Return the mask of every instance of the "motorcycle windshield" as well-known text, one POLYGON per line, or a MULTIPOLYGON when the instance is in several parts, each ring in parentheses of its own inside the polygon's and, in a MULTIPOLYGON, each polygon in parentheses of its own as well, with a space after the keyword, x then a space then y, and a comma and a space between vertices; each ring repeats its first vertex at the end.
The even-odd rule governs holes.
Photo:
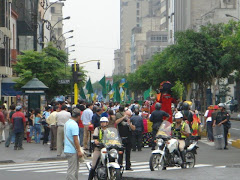
POLYGON ((122 143, 121 144, 121 140, 117 129, 115 128, 106 128, 108 129, 104 130, 103 135, 103 142, 105 145, 106 146, 118 146, 120 147, 122 143))
POLYGON ((171 123, 168 121, 163 121, 156 135, 156 137, 160 137, 158 136, 165 138, 172 136, 171 135, 171 123))

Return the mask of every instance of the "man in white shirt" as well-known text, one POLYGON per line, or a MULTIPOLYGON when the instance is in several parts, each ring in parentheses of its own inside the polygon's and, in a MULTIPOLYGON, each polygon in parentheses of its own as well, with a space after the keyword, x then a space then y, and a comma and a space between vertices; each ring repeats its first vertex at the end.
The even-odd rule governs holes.
POLYGON ((93 108, 93 104, 91 103, 89 103, 85 106, 88 108, 84 110, 83 113, 81 117, 84 127, 84 137, 83 142, 84 150, 87 150, 88 148, 89 133, 88 130, 89 124, 91 123, 93 114, 92 110, 93 108))
POLYGON ((54 106, 53 111, 50 115, 46 120, 47 124, 48 123, 50 127, 51 141, 50 150, 57 150, 56 144, 57 140, 57 128, 56 121, 57 123, 57 118, 56 116, 59 111, 59 107, 58 106, 54 106))
POLYGON ((66 122, 70 119, 71 115, 68 111, 67 113, 67 107, 66 105, 62 105, 61 110, 61 111, 56 114, 57 126, 57 156, 61 156, 63 149, 64 133, 64 126, 66 122))

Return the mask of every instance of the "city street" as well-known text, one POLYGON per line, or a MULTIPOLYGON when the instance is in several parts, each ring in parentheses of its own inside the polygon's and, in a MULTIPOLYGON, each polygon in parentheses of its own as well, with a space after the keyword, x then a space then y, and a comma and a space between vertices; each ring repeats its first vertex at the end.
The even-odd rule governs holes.
MULTIPOLYGON (((123 177, 130 180, 134 178, 139 179, 141 178, 146 179, 187 179, 194 176, 197 179, 222 179, 226 178, 231 179, 239 179, 240 174, 239 170, 240 166, 240 150, 229 145, 229 150, 216 150, 213 143, 208 142, 206 138, 202 138, 199 142, 199 146, 198 153, 196 157, 196 165, 194 169, 169 168, 165 171, 157 171, 151 172, 148 163, 151 153, 150 148, 143 148, 143 152, 132 152, 131 158, 133 171, 125 171, 123 177)), ((48 145, 29 144, 25 143, 24 145, 25 151, 14 151, 12 145, 9 149, 5 148, 2 142, 0 149, 2 153, 1 160, 12 160, 18 163, 0 164, 0 179, 8 180, 21 179, 28 180, 37 179, 65 179, 67 167, 67 161, 63 159, 58 161, 52 161, 51 158, 56 158, 56 151, 49 151, 48 145), (43 162, 38 160, 42 158, 48 158, 49 160, 43 162)), ((236 129, 240 128, 240 121, 232 121, 231 137, 230 141, 240 137, 240 131, 236 129)), ((88 172, 85 164, 81 164, 79 172, 79 179, 87 179, 88 172)), ((86 160, 90 161, 91 159, 86 160)))

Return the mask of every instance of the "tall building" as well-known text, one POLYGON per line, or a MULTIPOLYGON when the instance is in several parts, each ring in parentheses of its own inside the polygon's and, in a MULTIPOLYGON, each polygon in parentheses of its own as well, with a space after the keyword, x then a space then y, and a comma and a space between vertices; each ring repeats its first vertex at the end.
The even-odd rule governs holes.
POLYGON ((120 49, 118 49, 114 51, 114 63, 115 67, 113 73, 113 75, 117 75, 120 74, 121 70, 123 67, 121 67, 120 58, 120 49))
POLYGON ((60 2, 52 4, 50 11, 51 11, 51 21, 50 21, 53 27, 53 32, 52 30, 50 39, 56 42, 57 47, 58 47, 63 50, 65 49, 65 46, 66 44, 64 36, 62 36, 63 32, 63 22, 61 21, 63 18, 63 9, 64 3, 60 2))
POLYGON ((169 42, 171 43, 175 43, 175 33, 179 31, 184 31, 188 29, 191 29, 198 30, 200 26, 206 24, 210 22, 212 23, 227 22, 227 18, 226 18, 225 14, 229 12, 233 12, 234 14, 232 15, 236 15, 237 11, 236 10, 236 0, 181 0, 169 0, 168 11, 169 25, 168 23, 169 35, 169 42), (234 9, 235 13, 232 11, 234 9), (224 18, 225 20, 222 19, 224 18))
POLYGON ((137 27, 133 28, 132 32, 131 45, 131 72, 135 72, 138 68, 140 66, 150 59, 154 54, 162 52, 168 45, 168 31, 167 33, 168 27, 168 0, 150 0, 149 3, 148 8, 149 6, 149 12, 147 16, 143 17, 142 18, 142 22, 140 27, 137 27))
POLYGON ((120 0, 120 61, 119 65, 124 68, 121 68, 119 73, 123 74, 131 72, 130 71, 130 63, 131 59, 130 50, 131 45, 132 29, 135 27, 141 27, 142 22, 142 18, 148 15, 149 11, 149 4, 148 0, 120 0))
POLYGON ((11 49, 10 48, 10 41, 11 37, 10 24, 11 12, 10 1, 8 0, 1 0, 0 3, 0 75, 9 76, 11 76, 11 69, 10 58, 11 60, 10 53, 11 49))

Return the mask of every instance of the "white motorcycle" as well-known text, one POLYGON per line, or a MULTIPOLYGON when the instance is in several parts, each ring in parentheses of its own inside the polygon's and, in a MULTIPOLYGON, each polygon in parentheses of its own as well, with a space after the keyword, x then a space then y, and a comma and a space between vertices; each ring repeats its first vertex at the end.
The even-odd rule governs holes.
MULTIPOLYGON (((95 175, 94 179, 97 180, 118 180, 122 179, 122 176, 123 170, 118 163, 119 154, 123 153, 123 149, 120 137, 116 128, 107 128, 104 133, 103 136, 103 143, 100 143, 100 145, 98 145, 101 149, 101 153, 100 157, 97 162, 97 164, 95 170, 95 175)), ((86 164, 89 171, 90 171, 91 167, 91 163, 87 162, 89 163, 86 164)))
POLYGON ((190 145, 184 149, 185 158, 186 162, 184 163, 179 150, 179 143, 177 139, 172 137, 171 136, 171 125, 168 121, 164 121, 161 125, 156 136, 156 141, 158 148, 158 149, 153 151, 149 161, 150 170, 152 171, 159 170, 166 170, 167 167, 174 167, 189 168, 193 168, 195 165, 195 154, 197 154, 196 149, 198 148, 197 143, 198 137, 196 138, 192 138, 190 141, 190 145))

